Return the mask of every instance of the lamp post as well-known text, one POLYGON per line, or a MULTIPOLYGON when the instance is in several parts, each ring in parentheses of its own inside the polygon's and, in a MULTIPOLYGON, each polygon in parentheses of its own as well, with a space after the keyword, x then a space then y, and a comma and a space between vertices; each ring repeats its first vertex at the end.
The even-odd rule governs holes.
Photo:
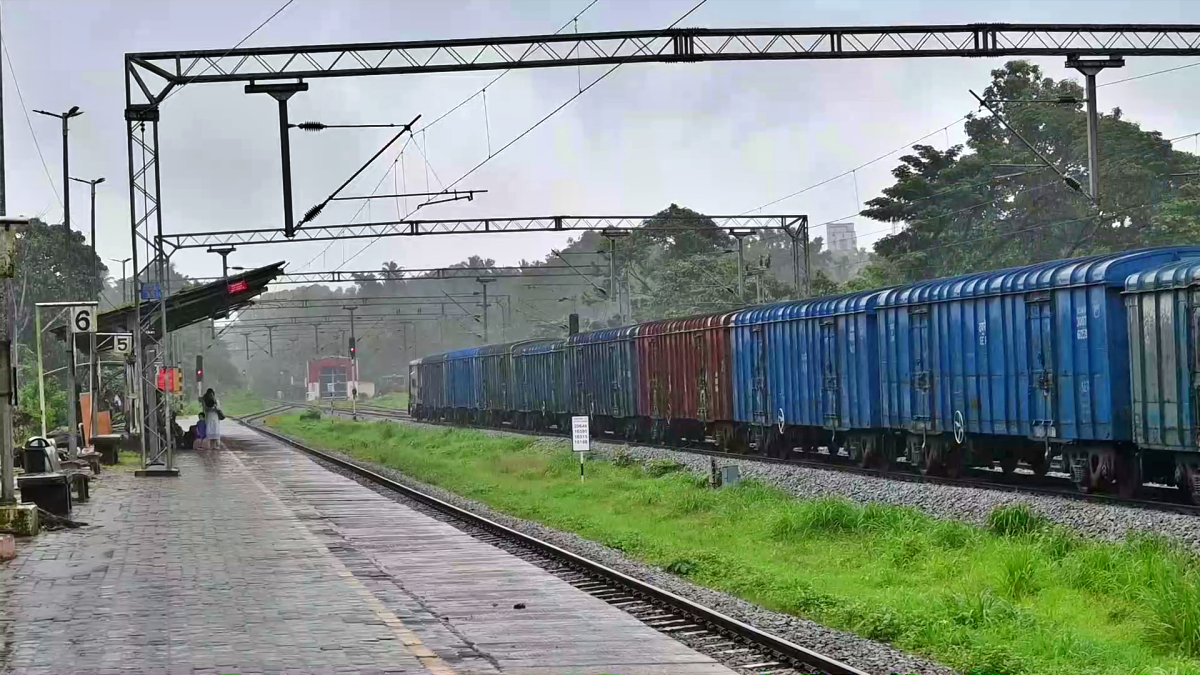
MULTIPOLYGON (((82 179, 70 176, 70 180, 89 185, 90 189, 90 212, 91 216, 90 231, 90 239, 93 256, 92 260, 93 276, 93 283, 99 283, 95 281, 98 276, 98 258, 96 255, 96 212, 95 207, 96 185, 105 182, 105 178, 101 177, 93 180, 82 179)), ((97 299, 100 293, 100 289, 98 286, 96 292, 97 299)))
POLYGON ((70 228, 70 192, 68 187, 69 175, 68 128, 68 119, 83 114, 78 106, 74 106, 66 112, 58 114, 40 110, 33 110, 39 114, 59 118, 62 124, 63 148, 63 203, 64 211, 63 222, 64 230, 69 242, 70 228))
POLYGON ((122 303, 130 300, 127 297, 127 287, 128 285, 126 275, 126 265, 132 258, 126 258, 124 259, 108 259, 111 261, 120 263, 122 266, 122 294, 121 299, 122 303))
MULTIPOLYGON (((96 186, 106 181, 104 177, 91 180, 69 177, 70 180, 88 185, 90 189, 90 240, 92 252, 91 261, 92 272, 91 283, 95 285, 94 296, 99 302, 101 295, 102 285, 99 279, 98 267, 99 261, 96 251, 96 186)), ((93 331, 89 337, 89 353, 88 374, 90 397, 89 409, 90 427, 90 436, 96 433, 98 412, 97 401, 99 378, 99 370, 96 339, 96 335, 93 331)))

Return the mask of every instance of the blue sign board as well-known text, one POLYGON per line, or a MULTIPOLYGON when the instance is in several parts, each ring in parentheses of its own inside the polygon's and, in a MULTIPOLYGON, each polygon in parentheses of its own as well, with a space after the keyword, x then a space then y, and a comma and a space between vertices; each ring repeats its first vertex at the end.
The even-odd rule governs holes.
POLYGON ((142 284, 140 291, 141 299, 144 300, 157 300, 161 299, 161 286, 157 283, 146 282, 142 284))

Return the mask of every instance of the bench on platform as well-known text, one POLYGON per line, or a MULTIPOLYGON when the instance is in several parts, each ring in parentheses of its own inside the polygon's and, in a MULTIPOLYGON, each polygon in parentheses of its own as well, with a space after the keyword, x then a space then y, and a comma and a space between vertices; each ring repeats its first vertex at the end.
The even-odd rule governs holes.
POLYGON ((34 503, 40 508, 54 514, 64 516, 69 515, 72 505, 71 485, 73 480, 70 473, 61 472, 22 475, 18 477, 18 487, 21 493, 21 501, 27 503, 34 503))
POLYGON ((92 440, 95 450, 99 453, 101 463, 107 465, 113 465, 117 464, 119 457, 119 452, 125 442, 126 442, 122 434, 104 434, 94 436, 92 440))
POLYGON ((80 451, 76 459, 70 459, 60 460, 60 465, 65 468, 80 469, 88 467, 94 475, 101 473, 102 454, 94 451, 80 451))

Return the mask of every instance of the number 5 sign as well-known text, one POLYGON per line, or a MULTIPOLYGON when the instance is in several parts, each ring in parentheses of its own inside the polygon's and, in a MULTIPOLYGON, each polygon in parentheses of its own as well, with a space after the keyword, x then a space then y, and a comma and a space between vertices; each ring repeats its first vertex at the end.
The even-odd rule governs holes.
POLYGON ((112 350, 114 354, 121 355, 127 355, 131 352, 132 342, 132 334, 117 334, 113 336, 113 345, 112 350))
POLYGON ((70 322, 72 332, 79 333, 92 333, 96 332, 96 308, 93 306, 73 306, 70 311, 70 322))

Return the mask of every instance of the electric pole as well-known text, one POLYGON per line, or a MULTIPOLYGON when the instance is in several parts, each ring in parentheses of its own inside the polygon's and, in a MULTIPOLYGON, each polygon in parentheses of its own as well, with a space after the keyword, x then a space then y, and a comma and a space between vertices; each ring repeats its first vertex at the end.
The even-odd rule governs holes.
POLYGON ((475 281, 480 284, 482 288, 482 302, 483 308, 482 315, 483 341, 486 346, 489 340, 488 323, 488 308, 487 285, 496 281, 496 278, 478 277, 475 281))
POLYGON ((731 230, 730 235, 736 238, 738 244, 737 255, 738 279, 738 297, 741 304, 746 304, 745 285, 744 239, 755 232, 752 230, 731 230))
POLYGON ((1099 122, 1096 77, 1105 68, 1119 68, 1124 66, 1124 58, 1112 56, 1106 59, 1082 59, 1077 56, 1067 56, 1066 67, 1075 69, 1085 76, 1089 171, 1089 190, 1092 202, 1099 205, 1099 188, 1098 127, 1099 122))
POLYGON ((347 383, 353 388, 350 390, 352 405, 352 420, 357 420, 357 396, 358 392, 357 385, 358 384, 356 355, 357 350, 354 317, 354 313, 359 308, 356 306, 343 306, 343 309, 349 312, 350 316, 350 334, 348 348, 350 360, 350 371, 351 383, 347 383))

